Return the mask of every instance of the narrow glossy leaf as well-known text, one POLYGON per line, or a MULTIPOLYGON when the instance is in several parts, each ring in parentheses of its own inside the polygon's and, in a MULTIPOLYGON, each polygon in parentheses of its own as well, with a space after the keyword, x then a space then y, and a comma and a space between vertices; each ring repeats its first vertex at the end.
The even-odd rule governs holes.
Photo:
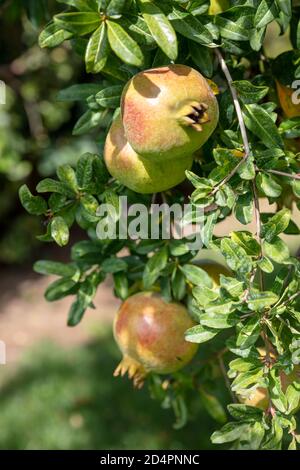
POLYGON ((123 86, 115 85, 117 86, 108 87, 100 91, 95 97, 97 103, 101 106, 105 108, 115 108, 119 106, 120 106, 120 101, 122 92, 124 87, 123 86))
POLYGON ((202 325, 198 325, 191 328, 186 331, 185 336, 186 341, 200 344, 208 341, 214 337, 218 334, 218 330, 215 329, 211 329, 202 325))
POLYGON ((152 256, 146 264, 143 276, 144 289, 148 289, 153 285, 160 275, 162 270, 166 267, 168 259, 168 250, 164 247, 159 251, 152 256))
POLYGON ((57 101, 84 101, 92 95, 95 95, 103 88, 101 84, 93 83, 87 83, 85 84, 79 84, 73 85, 65 89, 59 91, 57 97, 57 101))
POLYGON ((234 81, 233 84, 236 89, 238 93, 242 98, 245 103, 253 103, 257 102, 261 100, 268 94, 269 88, 266 86, 256 86, 254 85, 250 82, 246 80, 240 80, 238 81, 234 81))
POLYGON ((139 46, 135 40, 131 38, 129 34, 125 31, 123 27, 117 23, 112 21, 107 21, 108 33, 108 37, 109 43, 112 49, 119 58, 126 63, 140 67, 143 65, 144 59, 143 54, 139 46))
POLYGON ((258 29, 264 27, 275 19, 278 13, 277 7, 276 6, 276 2, 273 0, 261 0, 258 5, 254 20, 254 26, 258 29))
POLYGON ((242 423, 244 424, 238 423, 228 423, 220 430, 213 433, 211 437, 211 439, 214 444, 221 444, 234 441, 238 439, 246 433, 250 427, 250 423, 242 423))
POLYGON ((256 104, 245 105, 245 110, 244 115, 245 123, 248 129, 254 134, 261 139, 264 144, 269 148, 283 148, 283 143, 281 137, 275 124, 267 111, 262 107, 256 104))
POLYGON ((93 31, 100 25, 101 19, 98 13, 94 12, 72 12, 68 13, 62 13, 54 16, 54 20, 57 25, 66 30, 78 35, 84 35, 89 33, 93 31))
POLYGON ((86 111, 79 119, 74 127, 73 131, 73 135, 81 135, 86 133, 94 129, 103 125, 107 124, 107 109, 98 112, 94 112, 91 110, 86 111))
POLYGON ((176 34, 170 22, 158 6, 148 0, 139 0, 138 4, 143 17, 153 37, 158 45, 167 56, 172 60, 176 60, 178 53, 177 39, 176 34))
POLYGON ((50 48, 55 47, 59 45, 66 40, 71 38, 73 35, 73 33, 62 28, 57 24, 53 22, 46 26, 44 30, 40 33, 39 38, 39 46, 42 48, 48 47, 50 48))
POLYGON ((168 17, 170 20, 176 31, 191 40, 204 45, 214 45, 213 41, 213 37, 208 29, 202 24, 200 20, 186 11, 180 9, 174 6, 172 11, 168 17))
POLYGON ((85 60, 86 65, 86 69, 88 73, 97 73, 101 71, 104 67, 107 61, 109 53, 109 46, 106 27, 105 23, 101 23, 98 29, 94 32, 90 38, 86 49, 85 60))
POLYGON ((120 298, 121 300, 125 300, 129 295, 129 289, 127 273, 122 272, 118 272, 113 275, 114 283, 114 288, 116 296, 120 298))
POLYGON ((110 17, 118 16, 121 15, 127 1, 128 0, 111 0, 108 5, 107 9, 106 10, 106 14, 110 17))
POLYGON ((212 77, 213 73, 213 58, 211 50, 207 47, 202 46, 193 42, 189 42, 189 48, 191 56, 193 61, 203 74, 207 77, 212 77))
POLYGON ((112 257, 107 259, 103 262, 101 266, 105 273, 116 273, 122 271, 126 271, 128 266, 127 267, 127 263, 123 260, 119 258, 112 257))
POLYGON ((75 293, 77 288, 77 284, 73 281, 70 279, 63 278, 55 281, 48 286, 45 292, 45 297, 48 302, 51 302, 59 300, 67 296, 75 293))
POLYGON ((37 261, 34 265, 34 268, 35 272, 46 275, 56 275, 64 277, 69 277, 71 278, 76 275, 77 271, 78 271, 76 266, 71 264, 67 264, 48 260, 39 260, 41 261, 37 261))
POLYGON ((233 21, 220 15, 217 15, 215 20, 218 27, 219 27, 220 33, 223 38, 226 38, 231 41, 248 41, 249 39, 249 30, 246 30, 244 27, 233 21))
POLYGON ((85 11, 97 11, 97 1, 99 0, 56 0, 60 3, 63 3, 73 7, 80 11, 84 12, 85 11))

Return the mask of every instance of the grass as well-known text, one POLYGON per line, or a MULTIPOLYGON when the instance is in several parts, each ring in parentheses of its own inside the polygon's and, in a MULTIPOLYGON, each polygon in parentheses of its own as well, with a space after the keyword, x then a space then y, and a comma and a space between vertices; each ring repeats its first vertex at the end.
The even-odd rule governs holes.
POLYGON ((150 398, 147 388, 137 392, 128 381, 111 377, 120 356, 110 337, 104 337, 98 341, 83 347, 67 351, 52 343, 45 343, 32 348, 15 373, 2 377, 0 393, 0 449, 135 449, 207 449, 211 447, 209 436, 218 425, 212 421, 204 411, 199 409, 200 403, 196 400, 195 405, 197 409, 194 420, 181 430, 174 430, 172 426, 174 419, 172 412, 168 410, 162 410, 159 403, 150 398))

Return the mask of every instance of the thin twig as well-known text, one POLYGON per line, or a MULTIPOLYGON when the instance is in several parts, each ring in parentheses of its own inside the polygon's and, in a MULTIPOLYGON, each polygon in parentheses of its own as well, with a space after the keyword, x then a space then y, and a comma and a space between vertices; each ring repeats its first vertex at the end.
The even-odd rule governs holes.
POLYGON ((292 179, 299 180, 300 180, 300 174, 292 174, 276 170, 266 170, 267 173, 271 173, 277 175, 288 177, 292 179))
POLYGON ((238 98, 237 93, 233 85, 233 81, 230 72, 224 59, 222 55, 218 49, 214 49, 216 54, 223 72, 227 80, 228 84, 232 97, 238 120, 242 138, 245 153, 243 157, 239 162, 233 169, 213 190, 211 194, 213 195, 217 193, 220 188, 224 185, 235 175, 238 170, 242 165, 248 158, 250 154, 250 148, 245 125, 243 117, 242 110, 238 98))

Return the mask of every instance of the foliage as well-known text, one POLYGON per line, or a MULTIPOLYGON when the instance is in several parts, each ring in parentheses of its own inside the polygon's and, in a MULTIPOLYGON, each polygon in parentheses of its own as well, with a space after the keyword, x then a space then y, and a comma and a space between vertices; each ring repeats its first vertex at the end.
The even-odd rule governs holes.
MULTIPOLYGON (((217 130, 205 145, 191 172, 187 172, 193 206, 205 208, 205 219, 202 232, 204 246, 222 254, 231 272, 230 276, 221 275, 220 286, 215 287, 206 272, 192 263, 195 253, 190 251, 185 240, 110 240, 100 241, 96 235, 96 226, 102 217, 96 213, 99 205, 109 201, 118 207, 118 196, 127 194, 130 202, 143 202, 150 205, 151 199, 131 192, 109 177, 101 155, 83 154, 75 167, 64 165, 57 170, 57 179, 46 178, 37 185, 38 195, 33 195, 25 185, 20 188, 21 201, 28 212, 46 218, 48 230, 38 238, 63 246, 68 243, 70 227, 76 223, 87 232, 89 238, 74 245, 69 265, 43 260, 34 265, 37 272, 60 276, 47 290, 46 297, 50 302, 71 294, 76 296, 69 314, 68 325, 73 326, 79 323, 86 309, 92 305, 97 287, 109 274, 113 275, 116 296, 123 299, 143 288, 159 288, 165 297, 186 303, 198 324, 186 334, 187 340, 203 344, 202 352, 220 346, 208 360, 210 371, 199 367, 168 379, 167 386, 157 377, 151 385, 152 391, 163 402, 168 394, 173 395, 172 405, 178 417, 179 426, 184 424, 189 414, 188 403, 184 399, 187 389, 197 392, 210 414, 219 422, 229 421, 211 437, 214 444, 231 443, 234 449, 294 449, 299 441, 294 414, 300 399, 299 381, 282 390, 281 373, 290 374, 299 363, 299 305, 300 261, 292 255, 281 234, 299 234, 299 229, 292 219, 291 208, 286 206, 286 196, 292 194, 299 208, 299 154, 290 148, 299 136, 300 119, 286 119, 277 100, 275 79, 281 82, 291 84, 299 75, 299 9, 289 1, 232 0, 224 12, 212 16, 207 0, 161 2, 146 0, 128 1, 124 0, 96 1, 64 0, 66 11, 56 14, 40 35, 40 47, 56 47, 67 39, 83 58, 88 73, 98 74, 96 80, 60 91, 60 100, 85 102, 86 110, 74 126, 73 135, 81 135, 96 129, 103 143, 110 124, 119 111, 121 93, 128 79, 141 69, 177 62, 192 65, 219 86, 220 121, 217 130), (277 21, 283 33, 289 29, 294 51, 271 61, 263 52, 263 43, 267 27, 273 21, 277 21), (207 383, 221 371, 231 390, 232 402, 227 407, 229 419, 218 400, 216 391, 207 390, 207 383), (236 402, 236 396, 253 392, 258 387, 268 390, 269 403, 265 411, 236 402), (246 228, 221 237, 215 235, 216 224, 232 214, 244 226, 256 221, 254 234, 246 228), (277 213, 262 212, 260 202, 261 196, 277 206, 277 213), (256 349, 260 346, 265 347, 265 356, 256 349)), ((181 187, 162 195, 165 201, 183 203, 186 195, 181 187)))

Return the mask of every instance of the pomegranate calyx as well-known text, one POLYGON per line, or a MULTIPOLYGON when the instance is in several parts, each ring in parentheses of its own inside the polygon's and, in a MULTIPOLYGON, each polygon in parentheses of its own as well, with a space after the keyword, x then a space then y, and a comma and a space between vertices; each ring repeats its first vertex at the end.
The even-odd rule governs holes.
POLYGON ((192 102, 189 104, 184 106, 181 111, 183 115, 180 118, 182 125, 191 127, 198 132, 200 132, 203 130, 202 125, 210 121, 207 111, 209 106, 205 103, 192 102))
POLYGON ((143 387, 145 379, 147 373, 145 369, 142 364, 137 361, 126 355, 125 355, 115 370, 113 375, 116 377, 120 376, 123 377, 127 373, 129 378, 133 380, 134 387, 139 389, 143 387))

